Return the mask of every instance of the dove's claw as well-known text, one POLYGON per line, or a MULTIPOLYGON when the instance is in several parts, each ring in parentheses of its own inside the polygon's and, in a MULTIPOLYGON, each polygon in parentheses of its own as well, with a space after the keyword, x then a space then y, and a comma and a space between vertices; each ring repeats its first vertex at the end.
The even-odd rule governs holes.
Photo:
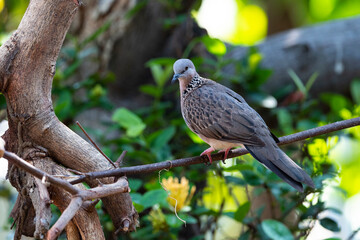
POLYGON ((229 148, 225 150, 221 150, 220 152, 224 152, 224 157, 222 161, 225 165, 225 160, 227 159, 228 155, 229 151, 230 153, 231 148, 229 148))
POLYGON ((210 164, 208 165, 212 164, 212 160, 211 153, 216 150, 212 147, 209 148, 205 150, 205 151, 200 154, 200 156, 206 155, 207 157, 208 155, 209 162, 210 164))

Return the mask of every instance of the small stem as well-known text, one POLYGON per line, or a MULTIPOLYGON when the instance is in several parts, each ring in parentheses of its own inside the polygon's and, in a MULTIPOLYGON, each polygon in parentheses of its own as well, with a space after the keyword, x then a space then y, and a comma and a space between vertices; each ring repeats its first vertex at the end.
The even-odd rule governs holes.
POLYGON ((92 139, 82 126, 78 121, 76 123, 86 136, 91 142, 94 146, 108 161, 112 166, 116 168, 116 166, 113 161, 109 158, 107 156, 98 146, 92 139))
MULTIPOLYGON (((87 173, 85 177, 91 179, 115 176, 134 175, 148 173, 164 169, 168 169, 174 167, 180 167, 202 163, 207 163, 207 157, 195 156, 197 157, 192 157, 156 163, 127 167, 95 172, 91 172, 87 173)), ((360 125, 360 117, 355 118, 336 122, 326 125, 307 130, 286 136, 280 137, 278 145, 283 145, 303 140, 309 138, 336 131, 360 125)), ((228 158, 232 158, 247 154, 249 152, 244 148, 239 148, 229 152, 228 158)), ((213 161, 223 160, 223 153, 217 153, 211 155, 213 161)), ((72 184, 76 184, 84 181, 85 176, 82 176, 77 179, 70 182, 72 184)))

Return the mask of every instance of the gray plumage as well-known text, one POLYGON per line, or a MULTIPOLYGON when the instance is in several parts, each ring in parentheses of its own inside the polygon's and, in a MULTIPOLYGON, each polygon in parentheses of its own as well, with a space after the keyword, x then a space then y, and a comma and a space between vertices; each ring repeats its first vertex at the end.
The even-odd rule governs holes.
POLYGON ((302 182, 314 188, 314 185, 309 175, 287 156, 277 145, 278 139, 272 134, 264 121, 258 113, 248 105, 240 95, 228 88, 211 80, 200 77, 191 61, 187 59, 178 59, 174 65, 174 74, 173 81, 179 80, 181 96, 181 108, 183 117, 188 127, 212 147, 202 153, 209 157, 210 162, 212 161, 210 153, 215 150, 225 150, 225 157, 230 149, 243 144, 253 157, 275 173, 286 182, 299 191, 303 191, 302 182))

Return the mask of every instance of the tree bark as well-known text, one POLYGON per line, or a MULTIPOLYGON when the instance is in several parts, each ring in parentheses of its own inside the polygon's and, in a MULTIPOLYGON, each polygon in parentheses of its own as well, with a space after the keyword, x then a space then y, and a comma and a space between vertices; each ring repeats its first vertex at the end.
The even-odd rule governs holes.
MULTIPOLYGON (((350 84, 353 79, 360 77, 360 69, 356 63, 360 61, 360 52, 356 50, 360 48, 360 43, 359 39, 360 33, 360 17, 342 20, 338 20, 308 27, 300 28, 291 30, 271 36, 266 39, 257 46, 263 57, 261 64, 262 67, 273 70, 273 72, 269 80, 263 85, 263 89, 267 92, 272 92, 283 87, 288 84, 292 84, 292 81, 287 71, 293 69, 303 82, 307 82, 311 75, 317 72, 319 75, 310 92, 317 94, 322 92, 331 91, 341 93, 348 93, 350 84)), ((248 48, 244 47, 238 47, 227 54, 227 57, 235 60, 240 60, 244 58, 248 52, 248 48)), ((225 71, 233 72, 232 67, 228 67, 225 71)))
POLYGON ((131 108, 137 107, 144 104, 148 100, 138 92, 139 86, 153 81, 149 69, 145 67, 145 63, 153 58, 162 57, 181 57, 183 51, 192 39, 200 35, 204 35, 206 31, 198 27, 194 19, 191 18, 189 13, 196 0, 183 0, 178 8, 168 6, 166 1, 154 1, 114 0, 106 1, 88 0, 86 4, 86 8, 81 8, 78 15, 73 24, 70 31, 81 40, 86 38, 97 30, 107 22, 111 23, 107 30, 89 44, 99 49, 95 58, 100 60, 96 62, 87 61, 81 65, 80 72, 82 77, 91 75, 95 72, 105 72, 109 70, 116 74, 116 80, 109 88, 110 99, 117 105, 127 106, 131 108), (182 21, 174 23, 173 25, 165 26, 166 21, 175 21, 180 14, 185 17, 182 21), (138 10, 129 14, 137 3, 138 10))
MULTIPOLYGON (((80 4, 75 0, 57 0, 51 1, 31 0, 27 10, 18 28, 6 43, 0 47, 0 89, 6 98, 9 128, 4 137, 7 143, 7 150, 14 152, 26 159, 33 159, 23 152, 30 147, 35 152, 47 155, 59 164, 82 172, 103 170, 112 168, 108 161, 94 148, 59 121, 53 111, 51 96, 51 90, 56 61, 67 32, 80 4)), ((131 199, 127 192, 102 199, 104 205, 111 217, 116 228, 121 228, 124 220, 130 221, 129 231, 135 230, 138 216, 132 204, 131 199)), ((22 173, 9 165, 9 175, 11 183, 21 190, 25 181, 32 177, 22 173)), ((31 189, 24 187, 22 198, 28 198, 31 189)), ((98 181, 88 181, 89 186, 96 186, 98 181)), ((113 178, 104 179, 103 183, 113 182, 113 178)), ((99 239, 97 234, 91 237, 85 239, 99 239)), ((97 231, 102 231, 98 224, 97 231)), ((44 158, 40 161, 48 161, 44 158)), ((74 220, 78 224, 76 216, 74 220)), ((16 227, 21 229, 21 225, 16 227)))

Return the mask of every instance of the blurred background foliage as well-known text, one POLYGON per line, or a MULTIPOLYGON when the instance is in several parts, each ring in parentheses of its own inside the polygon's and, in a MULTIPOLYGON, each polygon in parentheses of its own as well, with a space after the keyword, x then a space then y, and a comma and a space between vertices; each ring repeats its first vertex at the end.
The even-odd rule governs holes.
MULTIPOLYGON (((284 148, 288 155, 304 167, 314 180, 317 189, 306 188, 303 194, 297 192, 248 155, 207 166, 197 165, 140 176, 129 176, 133 203, 140 215, 140 227, 136 232, 117 237, 121 239, 289 239, 344 239, 353 234, 353 239, 360 239, 356 234, 360 227, 359 221, 352 218, 360 212, 359 205, 360 173, 360 127, 355 127, 293 144, 284 148)), ((316 80, 317 73, 303 83, 290 68, 288 74, 294 82, 270 94, 262 91, 260 87, 271 74, 271 69, 260 68, 261 55, 254 46, 242 61, 235 62, 223 56, 230 50, 224 43, 252 45, 260 41, 270 33, 324 21, 352 16, 360 13, 360 1, 346 0, 311 0, 291 1, 283 0, 273 1, 280 16, 286 15, 289 21, 285 25, 267 15, 268 1, 222 0, 220 6, 216 0, 202 0, 190 13, 201 26, 207 29, 209 36, 195 37, 183 53, 183 57, 191 58, 199 71, 243 94, 246 100, 262 114, 278 137, 333 122, 360 116, 360 79, 354 79, 350 89, 351 95, 342 95, 335 93, 324 93, 314 98, 309 91, 316 80), (212 54, 210 58, 194 56, 193 48, 199 44, 212 54), (230 75, 222 70, 227 64, 235 64, 236 72, 230 75)), ((58 117, 75 131, 80 132, 74 124, 80 114, 94 108, 101 108, 110 116, 101 123, 101 129, 88 125, 87 129, 110 158, 116 160, 123 150, 128 151, 123 166, 131 166, 199 155, 207 146, 186 127, 179 110, 177 86, 168 84, 172 74, 172 65, 176 58, 154 58, 149 60, 144 67, 150 70, 153 81, 138 87, 138 94, 148 99, 148 106, 129 109, 111 102, 108 97, 108 84, 116 80, 112 72, 94 74, 74 81, 74 75, 78 73, 85 59, 97 61, 92 54, 98 50, 92 43, 109 28, 108 22, 81 41, 69 33, 59 58, 53 86, 54 109, 58 117)), ((11 1, 0 0, 0 42, 4 42, 17 27, 29 2, 24 0, 11 1)), ((97 206, 107 239, 113 239, 114 228, 108 216, 104 214, 100 202, 97 206)), ((7 206, 14 203, 14 194, 8 185, 0 184, 0 201, 7 206)), ((8 230, 11 222, 7 217, 11 207, 1 211, 3 228, 8 230)), ((177 9, 182 1, 172 0, 157 0, 172 8, 177 9)), ((171 20, 164 20, 164 25, 175 24, 184 20, 180 14, 171 20)), ((129 14, 137 14, 147 1, 139 1, 129 14)), ((4 239, 12 235, 0 231, 4 239)), ((5 108, 3 97, 0 104, 5 108)))

